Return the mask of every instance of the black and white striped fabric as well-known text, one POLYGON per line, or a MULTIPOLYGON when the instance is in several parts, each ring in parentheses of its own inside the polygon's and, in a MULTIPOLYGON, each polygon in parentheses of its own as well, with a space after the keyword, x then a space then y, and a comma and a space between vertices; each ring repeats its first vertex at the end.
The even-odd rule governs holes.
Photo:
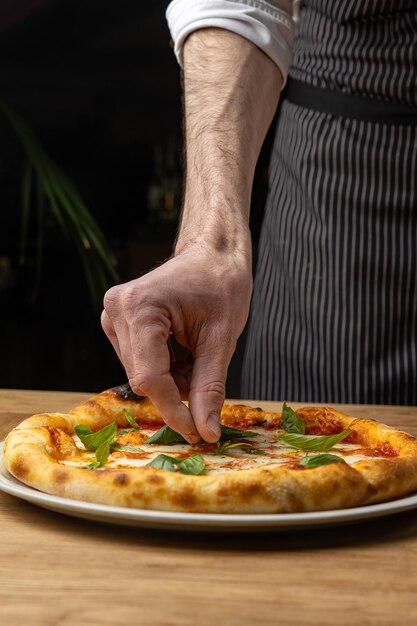
MULTIPOLYGON (((284 100, 281 105, 271 165, 269 198, 259 248, 259 257, 243 372, 241 397, 326 402, 362 402, 396 404, 417 404, 417 124, 395 125, 380 120, 365 121, 319 112, 284 100)), ((303 3, 290 76, 311 85, 389 101, 417 105, 417 3, 404 0, 313 0, 303 3)))
POLYGON ((302 3, 296 37, 294 41, 290 75, 294 78, 313 85, 348 93, 356 93, 378 99, 384 99, 417 105, 417 0, 310 0, 302 3))

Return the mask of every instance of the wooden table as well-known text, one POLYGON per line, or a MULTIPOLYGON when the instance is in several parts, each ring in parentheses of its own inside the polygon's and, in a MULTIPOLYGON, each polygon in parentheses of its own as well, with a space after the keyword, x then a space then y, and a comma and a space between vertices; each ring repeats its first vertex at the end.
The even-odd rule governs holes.
MULTIPOLYGON (((0 624, 7 626, 137 625, 152 626, 333 625, 417 625, 417 510, 359 524, 304 532, 220 535, 152 531, 83 521, 50 512, 0 493, 0 624)), ((64 411, 85 399, 88 394, 74 393, 0 390, 0 437, 29 414, 42 411, 64 411)), ((417 434, 417 407, 341 407, 352 415, 374 417, 417 434)), ((263 402, 263 406, 277 410, 280 404, 263 402)))

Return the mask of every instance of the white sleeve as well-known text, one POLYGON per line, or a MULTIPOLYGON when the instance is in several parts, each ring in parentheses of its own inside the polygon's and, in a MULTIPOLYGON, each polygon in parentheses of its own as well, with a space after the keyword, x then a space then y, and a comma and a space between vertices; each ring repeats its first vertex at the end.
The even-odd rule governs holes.
POLYGON ((294 22, 291 8, 292 4, 291 0, 223 0, 174 0, 169 4, 166 15, 174 45, 174 50, 178 61, 182 66, 182 50, 185 40, 191 32, 198 29, 210 27, 223 28, 236 33, 249 40, 265 52, 280 68, 285 83, 290 62, 294 27, 294 22))

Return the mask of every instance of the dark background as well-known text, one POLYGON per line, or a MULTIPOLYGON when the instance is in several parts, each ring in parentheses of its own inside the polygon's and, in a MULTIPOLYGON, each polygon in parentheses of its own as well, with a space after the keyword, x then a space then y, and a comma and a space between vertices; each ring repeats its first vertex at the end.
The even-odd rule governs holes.
MULTIPOLYGON (((106 236, 117 258, 121 282, 138 276, 169 256, 174 239, 181 200, 182 157, 180 76, 164 15, 168 2, 141 3, 131 0, 2 0, 0 11, 0 71, 1 99, 18 112, 33 131, 45 150, 71 177, 106 236)), ((52 219, 46 221, 42 274, 39 289, 34 293, 36 253, 35 237, 25 262, 19 261, 22 175, 26 156, 5 115, 0 115, 0 387, 99 391, 124 381, 124 372, 100 327, 98 310, 92 306, 82 267, 76 251, 62 236, 52 219)), ((251 224, 255 245, 258 237, 266 190, 269 139, 264 148, 255 178, 251 224)), ((244 342, 242 338, 230 369, 227 395, 239 396, 240 363, 244 342)))

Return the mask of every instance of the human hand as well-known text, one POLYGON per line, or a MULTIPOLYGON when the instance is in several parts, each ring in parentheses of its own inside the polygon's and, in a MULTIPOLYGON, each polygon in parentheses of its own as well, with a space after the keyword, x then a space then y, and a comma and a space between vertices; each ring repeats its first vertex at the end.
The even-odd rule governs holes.
POLYGON ((101 321, 104 330, 125 368, 131 388, 135 393, 149 397, 170 427, 179 432, 192 444, 201 438, 211 443, 219 439, 220 432, 219 421, 221 408, 224 401, 227 370, 239 336, 243 329, 248 315, 252 284, 250 252, 221 252, 199 245, 189 247, 159 267, 142 277, 112 288, 106 293, 101 321), (189 350, 191 357, 185 361, 173 363, 170 356, 169 337, 171 333, 181 345, 189 350), (180 399, 188 396, 189 409, 180 399))

